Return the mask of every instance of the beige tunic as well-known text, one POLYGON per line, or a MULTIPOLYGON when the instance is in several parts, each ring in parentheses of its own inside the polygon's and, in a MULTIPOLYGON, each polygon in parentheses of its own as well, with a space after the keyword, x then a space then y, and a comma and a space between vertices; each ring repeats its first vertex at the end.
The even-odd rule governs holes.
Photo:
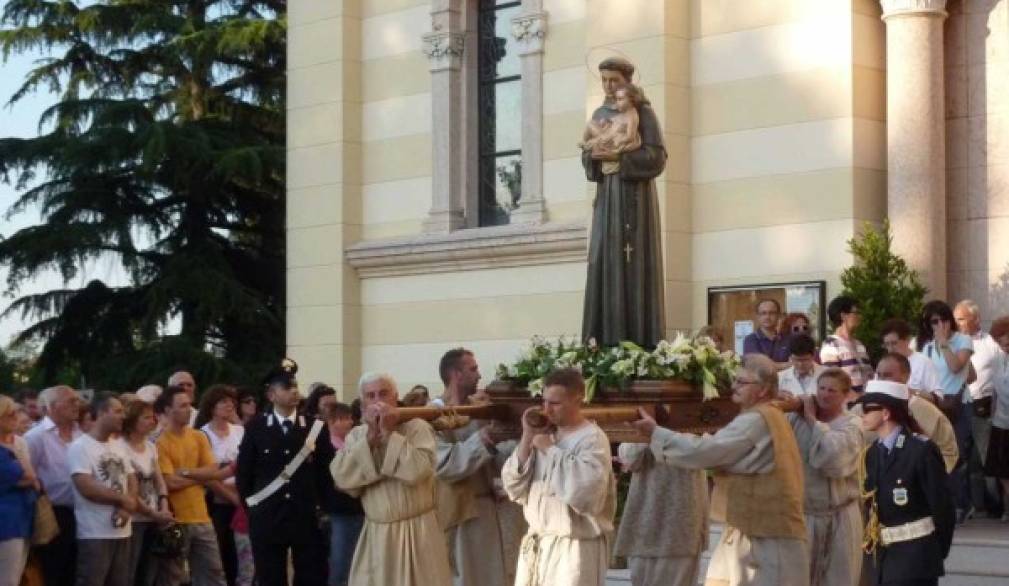
POLYGON ((844 413, 829 423, 819 422, 812 424, 802 417, 792 413, 789 417, 804 464, 804 510, 810 545, 810 582, 812 586, 851 586, 859 580, 862 557, 862 519, 860 511, 860 492, 857 470, 862 451, 862 435, 859 418, 851 413, 844 413))
POLYGON ((331 471, 337 487, 353 496, 360 497, 366 518, 353 559, 349 582, 352 586, 450 586, 451 579, 444 539, 435 515, 434 494, 435 437, 430 425, 416 418, 402 423, 384 447, 372 450, 366 441, 367 426, 355 427, 348 436, 345 447, 337 452, 331 465, 331 471))
POLYGON ((647 444, 621 444, 617 455, 625 469, 633 473, 615 543, 615 555, 627 558, 633 586, 696 586, 699 556, 706 549, 708 541, 708 487, 704 471, 656 464, 654 455, 647 444))
POLYGON ((504 489, 511 499, 521 504, 529 529, 522 542, 515 586, 604 586, 609 558, 609 538, 612 533, 616 501, 616 484, 612 470, 610 446, 606 435, 593 423, 586 423, 583 427, 565 436, 545 452, 534 450, 524 465, 520 465, 516 452, 507 460, 502 471, 504 489))
POLYGON ((515 557, 507 555, 502 541, 503 529, 493 489, 493 480, 497 475, 494 456, 483 443, 480 433, 480 425, 475 421, 461 429, 438 432, 437 437, 437 458, 436 471, 442 493, 457 502, 446 504, 451 509, 462 503, 464 511, 455 511, 454 519, 443 525, 446 536, 454 586, 509 586, 514 579, 514 564, 509 568, 507 559, 515 557))
MULTIPOLYGON (((658 462, 687 468, 715 468, 730 474, 761 474, 770 472, 774 466, 773 447, 770 434, 762 415, 755 411, 748 411, 741 414, 714 435, 706 434, 702 436, 675 432, 658 427, 652 437, 651 448, 658 462)), ((709 564, 705 584, 721 586, 804 586, 808 584, 808 549, 805 540, 782 538, 751 537, 742 534, 734 527, 726 526, 709 564)))

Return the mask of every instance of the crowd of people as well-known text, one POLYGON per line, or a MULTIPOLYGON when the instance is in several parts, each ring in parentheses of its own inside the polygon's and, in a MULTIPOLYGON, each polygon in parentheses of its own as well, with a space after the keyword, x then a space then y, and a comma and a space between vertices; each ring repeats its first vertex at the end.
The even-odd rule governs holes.
POLYGON ((62 384, 37 393, 24 389, 15 399, 0 397, 0 585, 244 585, 286 584, 290 550, 301 584, 345 584, 364 516, 359 500, 336 489, 327 468, 358 418, 352 406, 337 401, 334 388, 316 382, 304 399, 297 389, 293 363, 286 363, 271 374, 262 390, 214 384, 197 397, 197 383, 188 371, 175 372, 164 387, 149 384, 133 393, 98 392, 86 403, 79 392, 62 384), (272 500, 261 494, 257 507, 249 503, 286 468, 290 454, 302 451, 308 431, 318 421, 310 456, 314 465, 293 471, 272 500), (36 541, 38 506, 51 510, 58 532, 44 543, 36 541))
POLYGON ((977 304, 928 302, 916 327, 897 319, 886 321, 879 334, 886 352, 873 368, 863 343, 853 337, 861 319, 857 300, 839 296, 827 308, 833 331, 817 348, 808 316, 783 315, 775 300, 760 300, 731 393, 741 414, 715 434, 700 436, 660 428, 644 409, 633 425, 643 442, 620 444, 615 453, 604 431, 582 413, 586 382, 576 369, 557 369, 544 378, 542 405, 523 413, 519 440, 498 441, 493 422, 457 418, 432 423, 403 415, 403 404, 449 407, 486 402, 474 353, 461 348, 446 351, 438 366, 445 390, 434 399, 420 386, 401 396, 392 376, 368 372, 360 379, 354 404, 340 403, 334 388, 315 382, 301 395, 293 361, 284 360, 256 390, 217 384, 200 393, 190 372, 175 372, 164 387, 149 385, 130 393, 97 392, 86 407, 75 389, 61 385, 0 402, 0 585, 180 585, 328 585, 603 586, 613 553, 627 560, 633 585, 696 585, 711 518, 723 527, 708 567, 707 583, 784 585, 937 584, 956 524, 986 504, 970 492, 970 461, 1009 491, 1009 316, 994 320, 989 333, 981 332, 977 304), (631 480, 618 525, 615 466, 631 480), (50 509, 59 533, 39 538, 42 510, 50 509))

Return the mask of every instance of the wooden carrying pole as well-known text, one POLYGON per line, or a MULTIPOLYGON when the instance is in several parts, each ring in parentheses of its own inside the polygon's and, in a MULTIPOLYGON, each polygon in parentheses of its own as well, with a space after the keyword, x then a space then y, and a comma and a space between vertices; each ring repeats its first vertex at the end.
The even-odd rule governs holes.
MULTIPOLYGON (((499 404, 486 404, 484 405, 470 405, 440 408, 436 407, 403 407, 398 409, 398 417, 400 421, 412 419, 422 419, 428 421, 432 421, 443 416, 464 416, 476 419, 499 420, 506 421, 512 419, 512 411, 507 405, 499 404)), ((585 407, 580 411, 585 418, 601 423, 615 423, 635 421, 640 418, 637 407, 599 407, 585 407)), ((651 411, 646 405, 646 410, 651 411)))

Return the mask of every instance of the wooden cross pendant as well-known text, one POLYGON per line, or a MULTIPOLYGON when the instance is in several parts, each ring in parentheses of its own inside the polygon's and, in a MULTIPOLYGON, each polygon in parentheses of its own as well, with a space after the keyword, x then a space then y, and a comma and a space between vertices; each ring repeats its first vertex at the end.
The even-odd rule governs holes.
POLYGON ((632 251, 634 250, 632 246, 628 243, 626 243, 624 248, 622 249, 625 253, 626 262, 630 264, 630 259, 632 251))

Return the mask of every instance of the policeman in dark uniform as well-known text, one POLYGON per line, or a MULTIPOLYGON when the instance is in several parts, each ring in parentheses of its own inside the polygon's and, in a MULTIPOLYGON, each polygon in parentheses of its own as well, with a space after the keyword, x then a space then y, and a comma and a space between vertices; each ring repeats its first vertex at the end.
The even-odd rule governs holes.
POLYGON ((324 538, 319 526, 322 483, 331 482, 328 467, 334 456, 333 448, 325 435, 317 442, 318 435, 327 433, 324 425, 297 412, 300 397, 296 380, 297 364, 286 358, 264 381, 274 409, 257 416, 247 424, 237 460, 236 485, 248 511, 250 536, 259 586, 287 586, 287 552, 292 551, 295 586, 322 585, 326 584, 327 564, 324 538))
POLYGON ((865 529, 866 551, 875 557, 874 584, 937 585, 939 576, 944 575, 943 561, 950 551, 954 526, 954 507, 942 458, 937 447, 923 434, 908 410, 909 391, 906 385, 895 382, 875 380, 868 383, 865 393, 859 400, 863 407, 863 428, 876 433, 879 439, 866 449, 864 494, 869 508, 869 519, 865 529))

